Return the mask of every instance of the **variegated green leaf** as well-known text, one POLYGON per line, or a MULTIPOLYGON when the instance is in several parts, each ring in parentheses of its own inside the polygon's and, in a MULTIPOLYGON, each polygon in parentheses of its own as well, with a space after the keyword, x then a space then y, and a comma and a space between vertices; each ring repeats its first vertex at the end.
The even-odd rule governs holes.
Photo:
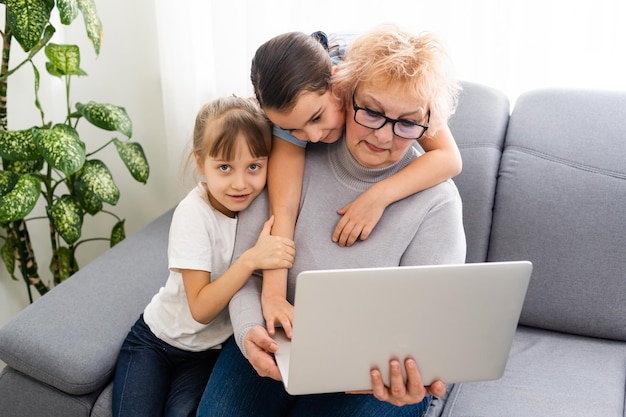
POLYGON ((25 52, 28 52, 38 44, 44 30, 49 21, 51 12, 54 6, 54 0, 6 0, 6 9, 7 25, 11 30, 14 37, 21 46, 25 52))
POLYGON ((77 102, 76 107, 79 113, 87 120, 94 125, 102 129, 110 131, 116 131, 120 132, 129 138, 132 137, 132 122, 124 108, 110 104, 98 103, 91 101, 86 104, 78 103, 77 102))
POLYGON ((4 160, 4 168, 6 171, 10 171, 14 173, 19 174, 35 173, 41 171, 44 165, 44 160, 42 158, 32 161, 16 161, 4 160))
POLYGON ((85 162, 85 145, 80 139, 77 131, 68 125, 58 124, 51 129, 44 129, 34 128, 32 129, 35 142, 40 152, 46 161, 54 168, 61 171, 68 176, 80 170, 85 162))
POLYGON ((0 157, 9 160, 16 160, 20 161, 31 160, 42 158, 35 144, 31 130, 27 130, 18 130, 0 131, 0 157))
POLYGON ((65 74, 59 69, 52 64, 52 63, 48 61, 45 65, 46 67, 46 71, 51 75, 60 78, 64 76, 65 74))
POLYGON ((38 52, 46 46, 53 36, 57 30, 50 24, 45 27, 43 35, 36 45, 30 50, 29 54, 29 58, 33 58, 38 52))
POLYGON ((75 183, 74 194, 75 197, 79 202, 84 211, 93 216, 99 212, 103 209, 103 204, 101 200, 93 193, 86 189, 82 183, 78 182, 79 183, 75 183))
POLYGON ((0 197, 6 194, 14 188, 18 180, 19 176, 13 172, 9 171, 0 171, 0 197))
POLYGON ((112 205, 118 204, 119 196, 119 191, 107 166, 101 160, 90 160, 85 162, 83 169, 74 186, 81 190, 82 196, 88 193, 93 195, 102 201, 112 205))
POLYGON ((70 245, 74 243, 80 238, 83 220, 83 214, 81 209, 77 202, 69 195, 62 195, 53 206, 48 208, 48 217, 58 234, 70 245))
POLYGON ((61 23, 65 25, 70 25, 77 16, 79 12, 78 6, 76 0, 56 0, 57 7, 61 23))
POLYGON ((122 220, 117 223, 116 223, 112 229, 111 233, 110 242, 110 247, 114 246, 118 243, 125 239, 126 235, 125 234, 125 230, 124 226, 125 220, 122 220))
POLYGON ((130 172, 134 179, 145 184, 147 181, 149 174, 149 165, 142 147, 139 143, 133 142, 124 142, 115 138, 114 141, 116 148, 120 157, 130 172))
POLYGON ((38 69, 34 64, 32 67, 33 68, 34 76, 35 98, 35 105, 36 107, 39 111, 42 118, 43 120, 44 118, 44 112, 43 108, 39 99, 40 79, 40 73, 38 69))
POLYGON ((0 249, 0 255, 5 265, 7 272, 9 273, 13 280, 17 280, 14 274, 15 268, 15 253, 14 255, 15 247, 15 243, 13 239, 9 235, 0 249))
POLYGON ((80 51, 78 46, 74 45, 63 45, 52 43, 45 47, 45 54, 50 61, 46 63, 46 67, 49 73, 54 76, 73 75, 87 75, 80 67, 80 51))
POLYGON ((6 223, 10 221, 16 221, 22 219, 32 211, 39 197, 41 189, 41 184, 37 178, 29 174, 25 174, 20 176, 13 189, 4 195, 0 197, 0 223, 6 223))
POLYGON ((90 39, 97 55, 99 55, 102 38, 102 25, 97 13, 96 6, 94 0, 77 0, 77 5, 83 16, 88 38, 90 39))

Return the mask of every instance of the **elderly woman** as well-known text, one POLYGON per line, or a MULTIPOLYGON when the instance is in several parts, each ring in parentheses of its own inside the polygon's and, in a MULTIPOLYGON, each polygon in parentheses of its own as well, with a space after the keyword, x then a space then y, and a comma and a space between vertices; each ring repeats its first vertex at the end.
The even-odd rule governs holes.
MULTIPOLYGON (((449 58, 435 37, 427 34, 416 36, 393 26, 385 26, 357 38, 347 51, 345 60, 333 77, 333 91, 345 106, 348 116, 344 138, 332 144, 312 144, 307 148, 302 197, 294 238, 297 250, 295 262, 289 273, 288 298, 292 303, 296 276, 303 270, 463 263, 465 258, 465 238, 462 223, 461 199, 453 182, 448 181, 394 203, 387 208, 377 227, 367 240, 358 242, 353 247, 340 247, 329 240, 338 218, 337 209, 347 204, 373 184, 395 174, 420 155, 413 145, 425 129, 435 129, 445 125, 456 104, 458 84, 451 76, 449 58)), ((266 330, 260 299, 261 285, 259 277, 254 276, 230 302, 230 313, 234 331, 234 341, 226 345, 216 365, 198 410, 198 416, 420 416, 427 410, 431 395, 440 396, 446 392, 440 380, 427 387, 422 384, 417 365, 412 359, 390 361, 390 386, 384 386, 379 370, 371 370, 372 390, 370 394, 353 394, 337 393, 318 395, 290 396, 284 389, 272 354, 278 347, 266 330), (402 366, 408 375, 405 383, 402 377, 402 366)), ((235 256, 254 243, 268 211, 267 198, 262 194, 239 218, 235 256)), ((415 320, 431 320, 436 327, 437 319, 435 310, 432 317, 416 317, 415 320)))

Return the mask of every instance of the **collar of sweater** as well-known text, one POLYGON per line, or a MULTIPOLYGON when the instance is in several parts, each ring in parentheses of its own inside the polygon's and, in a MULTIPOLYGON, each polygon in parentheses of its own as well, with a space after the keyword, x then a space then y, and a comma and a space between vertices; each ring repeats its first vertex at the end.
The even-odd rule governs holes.
POLYGON ((388 166, 380 168, 367 168, 357 162, 347 147, 343 137, 338 141, 326 146, 331 168, 333 172, 340 181, 351 188, 364 191, 373 184, 381 181, 393 175, 408 165, 414 159, 418 156, 418 152, 412 145, 398 161, 388 166))

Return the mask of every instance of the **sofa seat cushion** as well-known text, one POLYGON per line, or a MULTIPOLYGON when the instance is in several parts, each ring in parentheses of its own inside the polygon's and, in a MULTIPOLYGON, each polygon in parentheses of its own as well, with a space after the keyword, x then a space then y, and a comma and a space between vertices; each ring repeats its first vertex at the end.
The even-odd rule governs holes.
POLYGON ((95 403, 91 413, 90 417, 112 417, 112 400, 113 382, 110 382, 104 389, 100 394, 95 403))
POLYGON ((564 334, 520 326, 517 332, 503 377, 499 380, 458 384, 451 388, 441 412, 442 417, 465 417, 469 416, 492 417, 512 416, 519 417, 543 416, 560 417, 583 416, 624 417, 624 388, 626 384, 626 343, 564 334))
MULTIPOLYGON (((5 367, 0 374, 0 413, 4 417, 66 417, 70 416, 81 417, 89 417, 94 404, 98 397, 98 392, 82 395, 72 395, 35 380, 10 367, 5 367)), ((111 417, 111 413, 106 417, 111 417)))

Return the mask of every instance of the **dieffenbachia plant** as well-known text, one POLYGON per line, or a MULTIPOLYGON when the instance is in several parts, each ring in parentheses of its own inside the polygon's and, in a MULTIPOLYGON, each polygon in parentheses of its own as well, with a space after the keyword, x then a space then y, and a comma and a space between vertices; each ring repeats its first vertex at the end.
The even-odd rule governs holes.
POLYGON ((0 182, 0 254, 9 274, 16 280, 16 268, 26 283, 32 302, 31 285, 42 295, 50 289, 39 276, 38 266, 29 233, 27 220, 46 219, 43 223, 49 231, 52 254, 50 265, 54 284, 59 283, 78 270, 75 254, 77 247, 86 241, 108 239, 111 247, 125 238, 124 221, 106 209, 104 205, 116 205, 121 195, 108 166, 96 156, 104 147, 113 146, 135 180, 146 184, 149 174, 149 165, 140 144, 132 141, 132 122, 124 108, 115 105, 93 101, 71 105, 70 90, 72 77, 87 75, 80 67, 80 48, 75 45, 61 45, 50 42, 56 30, 50 22, 51 12, 57 10, 61 24, 70 25, 80 13, 83 17, 88 37, 98 55, 100 51, 102 28, 93 0, 41 0, 0 0, 6 11, 0 78, 0 156, 2 163, 0 182), (7 130, 7 87, 9 77, 22 67, 31 67, 34 75, 34 103, 41 117, 36 126, 30 126, 17 130, 7 130), (63 121, 55 122, 47 120, 38 95, 41 73, 33 59, 42 50, 47 58, 45 65, 47 73, 64 81, 66 117, 63 121), (81 239, 84 215, 108 214, 114 218, 110 236, 81 239), (89 151, 86 142, 81 139, 78 129, 79 122, 86 122, 101 129, 121 134, 123 138, 112 137, 104 143, 89 144, 96 150, 89 151), (9 58, 14 39, 28 55, 23 61, 9 69, 9 58), (35 206, 42 198, 45 213, 37 215, 35 206))

